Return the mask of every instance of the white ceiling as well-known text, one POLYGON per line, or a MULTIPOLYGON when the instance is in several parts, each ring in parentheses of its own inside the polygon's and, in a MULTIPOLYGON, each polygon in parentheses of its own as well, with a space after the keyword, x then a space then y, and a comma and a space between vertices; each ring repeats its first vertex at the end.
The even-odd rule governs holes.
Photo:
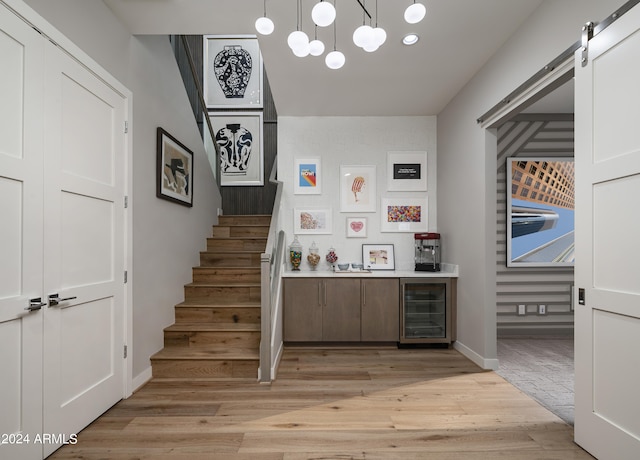
MULTIPOLYGON (((427 16, 420 24, 410 25, 403 21, 403 12, 412 0, 377 0, 377 23, 389 34, 386 43, 376 52, 368 53, 355 46, 351 39, 354 29, 363 24, 363 12, 356 0, 331 0, 337 8, 337 48, 346 55, 346 65, 337 71, 326 68, 323 57, 296 58, 286 44, 287 35, 297 27, 297 0, 266 0, 267 14, 275 23, 275 32, 269 36, 259 36, 260 47, 279 116, 394 116, 437 115, 540 4, 543 0, 420 0, 427 8, 427 16), (408 32, 417 32, 421 39, 416 45, 408 47, 401 44, 401 38, 408 32)), ((255 34, 254 21, 263 14, 263 0, 103 0, 133 34, 255 34)), ((312 36, 313 24, 310 15, 311 9, 318 0, 302 0, 302 30, 312 36)), ((329 50, 333 49, 333 27, 318 28, 318 36, 329 50)), ((376 0, 361 0, 372 15, 374 27, 376 16, 376 0)))

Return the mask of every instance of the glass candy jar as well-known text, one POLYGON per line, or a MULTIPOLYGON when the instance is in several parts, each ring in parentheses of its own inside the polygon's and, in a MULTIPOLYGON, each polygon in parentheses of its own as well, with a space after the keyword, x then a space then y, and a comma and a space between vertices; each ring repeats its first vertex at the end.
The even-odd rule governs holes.
POLYGON ((318 248, 315 243, 316 242, 313 242, 309 249, 309 253, 307 257, 307 260, 311 268, 311 270, 315 270, 320 260, 320 256, 318 253, 318 248))
POLYGON ((326 261, 333 267, 331 268, 335 268, 335 263, 337 262, 338 258, 334 248, 330 248, 326 256, 326 261))
POLYGON ((292 271, 299 271, 301 262, 302 254, 302 247, 298 240, 297 236, 295 236, 293 241, 289 248, 289 252, 290 262, 292 266, 292 271))

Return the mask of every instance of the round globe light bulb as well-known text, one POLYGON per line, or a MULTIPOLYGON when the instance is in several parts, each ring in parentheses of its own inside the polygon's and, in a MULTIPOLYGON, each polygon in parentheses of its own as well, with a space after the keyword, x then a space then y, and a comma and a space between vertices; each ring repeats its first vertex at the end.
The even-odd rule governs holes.
POLYGON ((309 43, 310 49, 310 54, 313 56, 319 56, 323 54, 325 50, 325 46, 322 41, 315 39, 309 43))
POLYGON ((372 52, 376 51, 379 47, 375 41, 364 46, 363 49, 367 52, 372 52))
POLYGON ((308 43, 292 49, 294 55, 298 57, 305 57, 309 55, 310 53, 310 44, 308 43))
POLYGON ((333 5, 327 1, 321 1, 313 7, 311 15, 313 20, 315 24, 321 27, 326 27, 332 24, 336 17, 336 11, 334 5, 333 5))
POLYGON ((333 51, 328 53, 325 59, 326 65, 331 69, 337 69, 341 68, 344 64, 346 60, 344 54, 339 51, 333 51))
POLYGON ((301 31, 297 30, 290 33, 287 40, 289 46, 293 51, 295 48, 299 48, 309 43, 308 35, 301 31))
POLYGON ((387 38, 387 34, 386 32, 383 28, 377 27, 373 29, 374 35, 374 40, 378 47, 385 43, 385 42, 387 38))
POLYGON ((257 32, 263 35, 270 35, 274 30, 274 24, 272 20, 266 17, 261 17, 256 20, 255 25, 257 32))
POLYGON ((353 36, 353 42, 358 46, 362 48, 367 45, 374 41, 374 37, 373 28, 367 25, 364 25, 359 27, 354 31, 353 36))
POLYGON ((419 22, 425 17, 426 13, 426 8, 423 4, 419 3, 414 3, 408 7, 405 11, 404 16, 405 21, 410 24, 414 24, 419 22))

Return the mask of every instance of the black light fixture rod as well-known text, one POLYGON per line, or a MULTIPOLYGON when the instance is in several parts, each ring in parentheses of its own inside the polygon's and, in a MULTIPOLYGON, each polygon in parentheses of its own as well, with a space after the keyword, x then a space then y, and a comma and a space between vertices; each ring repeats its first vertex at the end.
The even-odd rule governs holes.
POLYGON ((368 11, 365 6, 362 2, 361 0, 357 0, 355 1, 359 4, 363 11, 369 18, 371 21, 372 17, 371 15, 368 11))

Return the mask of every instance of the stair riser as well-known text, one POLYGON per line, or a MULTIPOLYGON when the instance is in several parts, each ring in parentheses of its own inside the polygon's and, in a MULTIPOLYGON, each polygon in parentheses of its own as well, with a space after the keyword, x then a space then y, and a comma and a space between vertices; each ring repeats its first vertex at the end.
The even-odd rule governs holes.
POLYGON ((205 379, 210 378, 257 378, 258 360, 244 360, 240 361, 226 360, 157 360, 151 359, 153 378, 181 378, 196 379, 201 378, 205 379))
POLYGON ((184 347, 191 348, 217 346, 224 348, 226 350, 232 349, 241 350, 254 350, 259 348, 260 338, 260 331, 209 331, 189 332, 165 331, 164 338, 164 343, 165 347, 184 347))
POLYGON ((260 302, 261 294, 261 290, 259 286, 252 287, 234 286, 215 287, 207 286, 185 286, 185 301, 189 301, 195 299, 211 299, 213 304, 229 301, 236 302, 246 302, 255 301, 260 302))
POLYGON ((189 323, 198 322, 221 323, 258 324, 261 322, 260 307, 252 308, 216 307, 175 307, 175 314, 176 323, 189 323))
POLYGON ((264 251, 266 246, 266 240, 261 238, 255 239, 223 239, 209 238, 207 241, 207 250, 210 251, 264 251))
POLYGON ((224 216, 218 216, 218 225, 221 226, 249 225, 254 226, 266 226, 270 225, 271 216, 265 215, 236 215, 224 216))
POLYGON ((255 268, 208 268, 194 268, 192 278, 193 282, 216 283, 259 283, 261 280, 261 274, 259 269, 255 268))
POLYGON ((268 237, 269 226, 213 226, 212 236, 215 237, 227 238, 230 237, 268 237))
POLYGON ((260 267, 260 253, 241 254, 227 253, 203 252, 200 256, 200 265, 206 267, 260 267))

